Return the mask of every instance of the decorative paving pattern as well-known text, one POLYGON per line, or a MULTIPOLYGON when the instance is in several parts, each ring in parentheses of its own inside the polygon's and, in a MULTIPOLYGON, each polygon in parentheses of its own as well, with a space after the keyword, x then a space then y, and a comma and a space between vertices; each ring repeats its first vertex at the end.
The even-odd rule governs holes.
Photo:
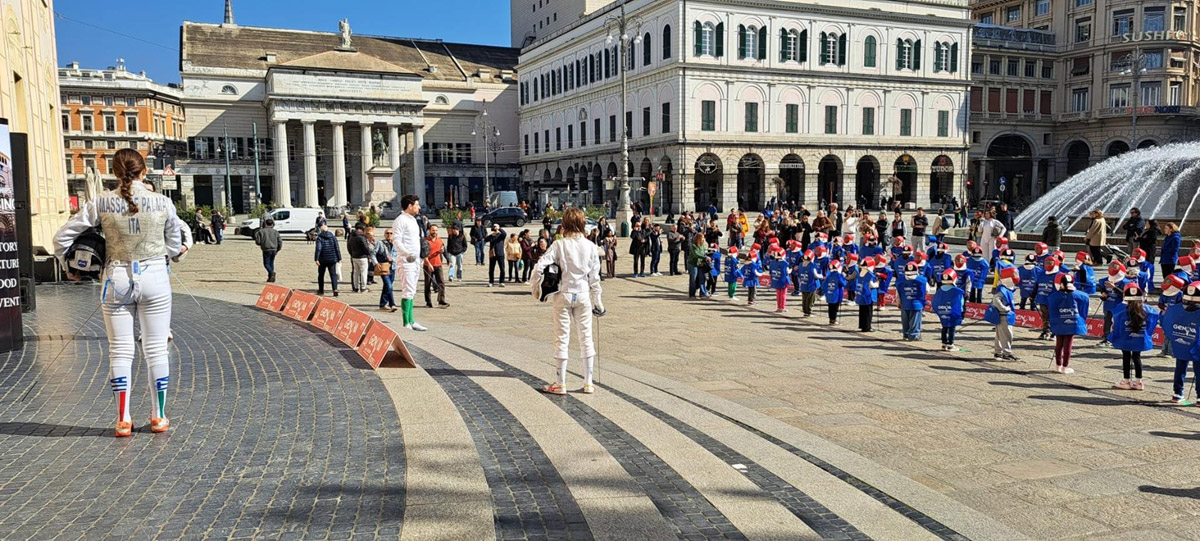
POLYGON ((403 443, 393 404, 379 379, 357 356, 292 322, 254 309, 212 300, 202 300, 212 320, 187 295, 176 295, 174 303, 174 341, 171 346, 172 382, 168 410, 173 426, 168 434, 154 435, 144 426, 151 406, 143 360, 135 359, 132 405, 136 432, 132 438, 113 439, 114 402, 107 388, 107 343, 101 315, 84 322, 99 296, 99 287, 83 285, 38 286, 38 312, 25 315, 27 342, 24 350, 0 355, 0 539, 106 537, 147 538, 350 538, 352 534, 396 538, 400 533, 405 504, 403 443), (82 341, 62 339, 82 327, 82 341), (36 378, 39 382, 22 402, 21 398, 36 378))
MULTIPOLYGON (((637 439, 608 419, 574 396, 546 396, 558 405, 596 439, 639 485, 656 506, 680 539, 690 540, 725 539, 745 539, 744 535, 694 487, 637 439)), ((539 387, 547 382, 491 356, 457 344, 457 346, 513 375, 526 384, 539 387)))
POLYGON ((532 436, 500 402, 467 376, 444 361, 411 344, 407 346, 416 361, 444 389, 463 419, 476 446, 493 501, 496 539, 555 539, 592 540, 593 536, 584 516, 565 482, 532 436))

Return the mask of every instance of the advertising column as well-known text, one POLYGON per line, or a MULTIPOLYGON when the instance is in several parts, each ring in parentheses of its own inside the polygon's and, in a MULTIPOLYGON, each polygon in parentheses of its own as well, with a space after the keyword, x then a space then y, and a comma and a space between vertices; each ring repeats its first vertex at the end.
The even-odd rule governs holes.
POLYGON ((8 351, 18 348, 22 345, 22 328, 20 302, 18 244, 16 230, 12 147, 10 137, 10 129, 7 119, 0 118, 0 351, 8 351))

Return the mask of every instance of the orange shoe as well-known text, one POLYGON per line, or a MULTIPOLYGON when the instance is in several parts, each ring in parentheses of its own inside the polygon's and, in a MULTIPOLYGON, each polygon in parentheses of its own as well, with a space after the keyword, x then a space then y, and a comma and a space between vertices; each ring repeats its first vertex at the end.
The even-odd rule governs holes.
POLYGON ((117 437, 128 437, 132 435, 132 424, 133 423, 129 422, 122 421, 117 423, 114 435, 117 437))
POLYGON ((149 424, 150 428, 153 433, 162 433, 166 432, 169 428, 170 424, 169 419, 165 418, 166 417, 158 418, 157 417, 151 419, 149 424))

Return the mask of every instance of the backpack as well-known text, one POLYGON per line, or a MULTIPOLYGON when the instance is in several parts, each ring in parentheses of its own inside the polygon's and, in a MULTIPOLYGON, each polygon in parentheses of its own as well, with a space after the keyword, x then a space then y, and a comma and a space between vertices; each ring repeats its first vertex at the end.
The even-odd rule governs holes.
POLYGON ((949 218, 950 217, 944 216, 941 219, 941 227, 944 231, 951 228, 951 224, 949 218))

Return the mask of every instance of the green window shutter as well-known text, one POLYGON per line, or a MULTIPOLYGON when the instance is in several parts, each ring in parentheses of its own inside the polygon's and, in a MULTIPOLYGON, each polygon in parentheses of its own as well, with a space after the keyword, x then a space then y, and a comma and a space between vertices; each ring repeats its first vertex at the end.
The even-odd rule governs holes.
POLYGON ((702 39, 703 29, 702 25, 698 20, 694 24, 694 56, 701 56, 702 52, 702 39))
POLYGON ((950 62, 949 71, 952 73, 956 73, 958 70, 959 54, 958 52, 959 48, 957 43, 952 43, 950 49, 950 62))
POLYGON ((825 32, 821 32, 819 36, 819 64, 824 65, 828 63, 829 59, 827 51, 828 43, 828 37, 825 32))
POLYGON ((920 71, 921 67, 921 40, 916 40, 913 45, 913 71, 920 71))
POLYGON ((896 49, 896 69, 901 71, 904 67, 904 44, 902 39, 898 39, 896 49))
POLYGON ((715 56, 719 58, 723 57, 724 39, 724 22, 716 24, 715 35, 715 56))
POLYGON ((767 58, 767 50, 768 48, 767 43, 768 35, 766 25, 759 30, 758 49, 757 59, 764 60, 767 58))
POLYGON ((837 65, 844 66, 846 61, 847 38, 846 34, 842 34, 838 39, 837 65))
POLYGON ((738 25, 738 46, 737 55, 738 59, 742 59, 746 58, 746 30, 744 25, 738 25))
POLYGON ((800 32, 800 37, 798 41, 798 50, 796 56, 797 60, 802 63, 807 61, 808 39, 808 33, 806 29, 800 32))
POLYGON ((786 62, 788 59, 787 30, 786 29, 780 29, 779 54, 779 58, 780 62, 786 62))
POLYGON ((864 67, 876 67, 876 52, 877 42, 873 36, 868 36, 864 42, 864 67))
POLYGON ((935 61, 933 71, 936 73, 942 71, 942 60, 941 56, 942 44, 939 42, 935 42, 935 61))

